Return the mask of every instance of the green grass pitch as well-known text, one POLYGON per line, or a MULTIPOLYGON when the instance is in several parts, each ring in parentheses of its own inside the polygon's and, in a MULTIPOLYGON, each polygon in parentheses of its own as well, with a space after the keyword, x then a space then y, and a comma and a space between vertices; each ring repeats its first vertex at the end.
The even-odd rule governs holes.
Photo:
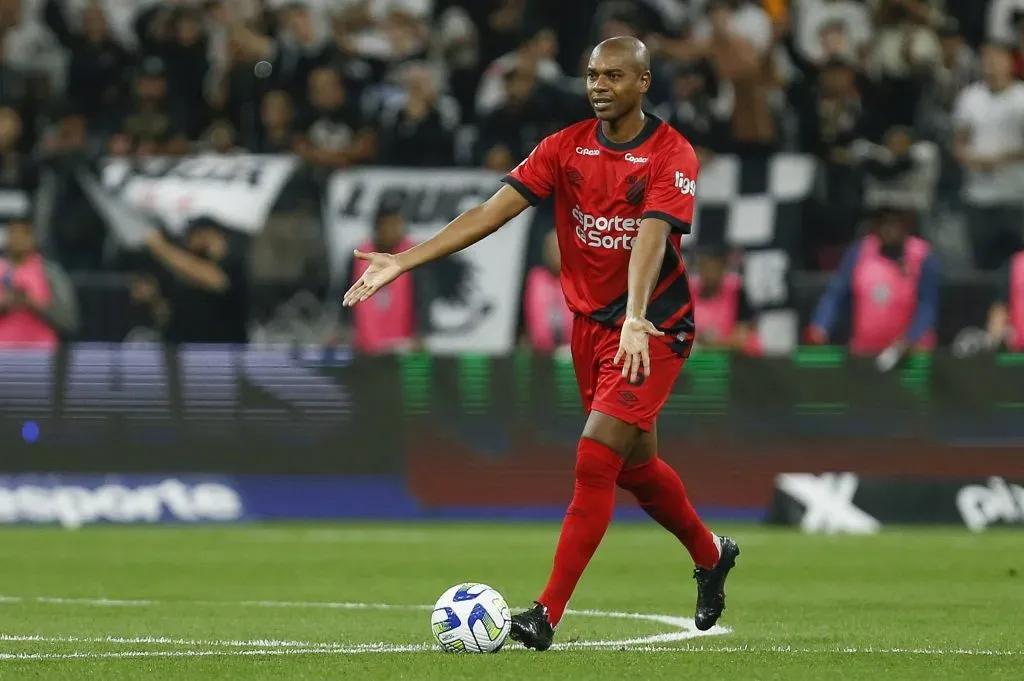
POLYGON ((692 617, 694 589, 686 552, 658 527, 643 523, 614 523, 580 587, 556 638, 568 648, 540 654, 509 647, 495 655, 451 655, 431 648, 428 607, 444 589, 460 581, 484 581, 501 591, 514 609, 528 604, 545 582, 558 529, 554 524, 467 524, 425 525, 372 524, 182 528, 89 528, 74 532, 45 528, 7 528, 0 535, 0 679, 118 679, 145 680, 246 679, 519 679, 1024 679, 1024 542, 1017 532, 995 531, 976 536, 959 529, 898 530, 872 537, 808 536, 750 525, 725 528, 739 540, 743 552, 729 582, 729 603, 719 635, 695 637, 683 618, 692 617))

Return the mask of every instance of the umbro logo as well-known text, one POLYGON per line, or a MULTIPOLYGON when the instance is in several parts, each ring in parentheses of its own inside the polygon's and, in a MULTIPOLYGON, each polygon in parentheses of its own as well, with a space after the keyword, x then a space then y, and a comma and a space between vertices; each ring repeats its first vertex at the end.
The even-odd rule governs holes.
POLYGON ((565 175, 570 184, 579 186, 578 185, 582 184, 583 179, 583 175, 578 169, 574 168, 570 168, 566 170, 565 175))

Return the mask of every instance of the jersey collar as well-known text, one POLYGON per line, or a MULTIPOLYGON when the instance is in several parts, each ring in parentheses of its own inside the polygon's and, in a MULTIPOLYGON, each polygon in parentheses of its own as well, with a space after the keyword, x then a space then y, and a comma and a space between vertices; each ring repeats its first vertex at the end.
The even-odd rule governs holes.
POLYGON ((646 119, 644 127, 638 135, 631 140, 624 142, 615 142, 608 139, 604 134, 599 120, 597 123, 596 130, 596 137, 599 144, 608 149, 614 151, 629 151, 637 148, 646 142, 655 132, 662 122, 658 117, 645 113, 646 119))

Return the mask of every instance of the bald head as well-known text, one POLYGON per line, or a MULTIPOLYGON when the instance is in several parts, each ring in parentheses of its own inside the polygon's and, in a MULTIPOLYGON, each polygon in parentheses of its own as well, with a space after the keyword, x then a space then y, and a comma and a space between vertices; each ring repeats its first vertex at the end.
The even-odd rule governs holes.
POLYGON ((649 50, 643 42, 633 37, 621 36, 605 40, 594 48, 587 66, 587 92, 591 105, 599 119, 612 122, 623 120, 632 116, 642 120, 641 104, 651 84, 650 59, 649 50))
POLYGON ((640 40, 631 36, 617 36, 603 41, 596 46, 592 53, 592 60, 601 55, 615 55, 630 63, 640 73, 650 70, 651 66, 650 52, 645 44, 640 40))

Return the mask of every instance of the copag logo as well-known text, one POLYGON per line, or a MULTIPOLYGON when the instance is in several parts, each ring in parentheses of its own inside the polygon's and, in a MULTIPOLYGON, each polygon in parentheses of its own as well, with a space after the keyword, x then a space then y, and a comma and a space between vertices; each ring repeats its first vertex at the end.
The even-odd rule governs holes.
POLYGON ((591 149, 577 146, 575 150, 577 154, 587 156, 600 156, 600 150, 596 149, 591 149))
POLYGON ((649 162, 649 157, 640 157, 634 156, 631 152, 624 155, 624 159, 631 163, 639 164, 643 164, 649 162))
POLYGON ((594 216, 584 212, 577 204, 573 209, 572 214, 576 222, 576 236, 586 245, 594 248, 631 250, 635 239, 635 234, 641 222, 640 218, 633 218, 594 216))

